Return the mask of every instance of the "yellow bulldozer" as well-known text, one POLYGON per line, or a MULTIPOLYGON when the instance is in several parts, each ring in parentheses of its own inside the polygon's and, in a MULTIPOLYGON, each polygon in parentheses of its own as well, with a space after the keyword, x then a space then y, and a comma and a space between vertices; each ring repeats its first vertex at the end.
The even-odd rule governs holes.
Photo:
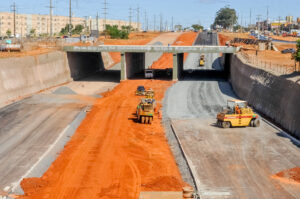
POLYGON ((141 99, 140 103, 138 104, 136 113, 137 115, 137 119, 140 123, 147 124, 151 124, 153 120, 154 116, 154 110, 156 106, 156 101, 154 99, 150 99, 148 98, 146 99, 141 99))
POLYGON ((246 101, 236 100, 228 100, 227 105, 227 107, 223 109, 223 111, 217 114, 217 126, 222 128, 239 127, 244 127, 248 126, 255 127, 259 127, 260 125, 260 120, 258 114, 254 113, 252 109, 252 108, 249 107, 247 102, 246 101))

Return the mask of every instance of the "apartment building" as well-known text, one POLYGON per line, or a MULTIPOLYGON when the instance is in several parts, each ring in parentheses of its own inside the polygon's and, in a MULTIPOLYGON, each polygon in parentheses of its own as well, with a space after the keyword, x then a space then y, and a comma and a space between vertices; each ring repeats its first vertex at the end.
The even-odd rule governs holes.
MULTIPOLYGON (((35 35, 46 34, 50 34, 50 15, 28 14, 16 14, 15 32, 17 37, 23 37, 30 34, 31 30, 35 30, 35 35)), ((12 35, 14 35, 14 14, 9 12, 0 12, 0 36, 5 36, 8 29, 11 31, 12 35)), ((52 16, 52 30, 53 34, 58 33, 69 23, 69 17, 65 16, 52 16)), ((96 24, 96 19, 88 18, 72 17, 72 25, 75 26, 80 24, 89 29, 90 31, 90 25, 92 28, 92 30, 97 30, 96 24)), ((106 20, 106 24, 114 25, 118 25, 120 27, 125 25, 129 25, 129 22, 120 20, 106 20)), ((104 20, 99 18, 98 23, 98 29, 103 32, 104 24, 104 20)), ((138 27, 137 23, 130 23, 134 29, 138 27)), ((139 27, 141 26, 139 23, 139 27)))

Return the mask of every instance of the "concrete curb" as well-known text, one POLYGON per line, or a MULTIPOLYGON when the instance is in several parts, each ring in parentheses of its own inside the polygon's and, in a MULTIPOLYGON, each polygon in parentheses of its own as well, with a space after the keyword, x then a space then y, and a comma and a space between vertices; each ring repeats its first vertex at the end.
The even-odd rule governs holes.
POLYGON ((59 154, 64 148, 64 147, 71 138, 84 118, 85 118, 88 106, 78 113, 78 114, 72 122, 64 129, 53 143, 45 152, 33 166, 16 182, 12 183, 10 187, 7 187, 7 189, 10 193, 19 194, 24 194, 24 192, 20 185, 21 181, 25 178, 37 177, 41 177, 48 169, 50 166, 55 160, 59 154))
MULTIPOLYGON (((189 159, 186 154, 178 137, 175 130, 174 129, 173 125, 173 121, 171 121, 171 126, 170 124, 173 133, 179 145, 179 147, 182 153, 184 158, 186 161, 190 172, 193 179, 193 183, 194 182, 197 194, 198 194, 199 190, 199 189, 198 185, 197 180, 194 173, 197 173, 193 170, 195 169, 190 165, 192 165, 191 161, 189 159)), ((201 197, 197 196, 196 199, 200 198, 201 197)))

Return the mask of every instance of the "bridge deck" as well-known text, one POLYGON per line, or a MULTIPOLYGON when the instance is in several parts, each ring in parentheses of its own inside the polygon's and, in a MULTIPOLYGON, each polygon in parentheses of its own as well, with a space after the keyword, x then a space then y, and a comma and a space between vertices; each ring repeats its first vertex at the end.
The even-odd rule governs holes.
POLYGON ((139 45, 141 46, 133 45, 102 45, 98 46, 68 46, 64 47, 64 51, 71 52, 122 52, 120 53, 129 52, 135 53, 154 52, 175 53, 234 53, 236 52, 240 49, 235 47, 219 46, 161 46, 149 45, 145 46, 139 45))

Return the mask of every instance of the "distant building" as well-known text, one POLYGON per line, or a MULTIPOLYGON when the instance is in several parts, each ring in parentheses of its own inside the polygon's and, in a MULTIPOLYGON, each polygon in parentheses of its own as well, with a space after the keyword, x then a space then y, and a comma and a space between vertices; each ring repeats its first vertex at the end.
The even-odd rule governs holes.
POLYGON ((300 26, 300 18, 297 18, 297 22, 300 26))
POLYGON ((286 22, 289 23, 293 23, 293 16, 286 16, 286 22))
MULTIPOLYGON (((28 14, 16 14, 16 36, 19 37, 19 36, 23 37, 29 35, 32 29, 34 29, 37 36, 41 34, 50 34, 50 15, 28 14)), ((0 36, 5 36, 8 29, 11 31, 12 35, 14 34, 14 20, 13 13, 5 12, 0 12, 0 36)), ((52 16, 52 30, 53 34, 58 33, 69 23, 69 17, 65 16, 52 16)), ((97 30, 96 25, 96 19, 86 19, 78 17, 72 17, 72 25, 75 26, 80 24, 89 30, 91 25, 93 30, 97 30)), ((118 25, 120 27, 124 25, 129 25, 129 22, 125 21, 115 20, 106 20, 106 24, 114 25, 118 25)), ((102 31, 104 26, 104 19, 99 19, 98 23, 99 31, 102 31)), ((137 23, 132 22, 132 27, 137 29, 137 23)), ((139 27, 141 26, 139 23, 139 27)))
POLYGON ((283 20, 281 21, 275 21, 271 22, 271 29, 277 29, 282 25, 286 24, 287 22, 283 20))

